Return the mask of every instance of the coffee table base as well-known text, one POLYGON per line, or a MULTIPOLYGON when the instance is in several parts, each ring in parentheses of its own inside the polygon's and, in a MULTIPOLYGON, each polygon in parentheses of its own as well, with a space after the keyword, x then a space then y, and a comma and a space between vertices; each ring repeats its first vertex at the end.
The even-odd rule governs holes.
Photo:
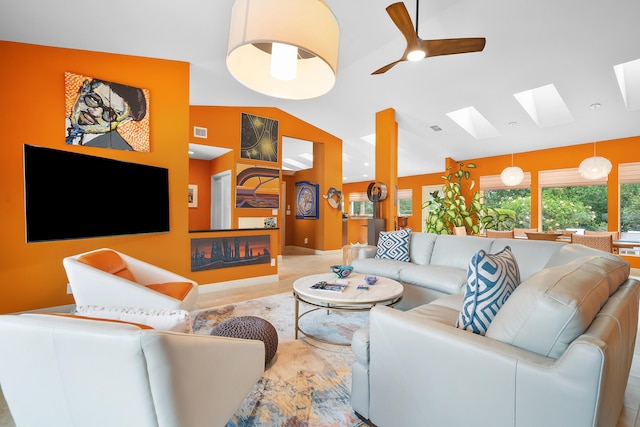
POLYGON ((298 339, 298 332, 302 332, 306 336, 319 342, 335 345, 344 346, 350 346, 352 343, 343 343, 329 340, 307 332, 301 328, 299 322, 302 317, 313 312, 320 310, 327 310, 327 314, 328 316, 330 311, 365 312, 370 311, 373 306, 378 305, 384 305, 392 307, 399 303, 402 299, 402 296, 393 299, 388 301, 383 301, 372 304, 369 303, 360 305, 356 304, 340 305, 339 304, 315 302, 306 300, 294 291, 295 309, 295 339, 298 339), (299 309, 300 302, 315 307, 300 314, 299 309))

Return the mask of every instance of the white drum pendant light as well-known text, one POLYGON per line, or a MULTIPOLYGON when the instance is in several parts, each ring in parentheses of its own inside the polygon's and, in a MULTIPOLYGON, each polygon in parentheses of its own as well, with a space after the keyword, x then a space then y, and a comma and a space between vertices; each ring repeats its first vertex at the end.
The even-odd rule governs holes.
POLYGON ((523 170, 519 167, 513 165, 513 152, 512 155, 512 166, 504 169, 501 174, 501 180, 505 185, 510 187, 518 185, 522 182, 524 178, 524 174, 523 170))
POLYGON ((584 159, 580 164, 578 170, 581 176, 586 179, 593 180, 600 179, 608 176, 612 168, 612 164, 607 158, 596 156, 596 145, 594 141, 594 156, 584 159))
POLYGON ((328 92, 335 85, 338 58, 339 30, 337 20, 327 5, 322 0, 236 0, 233 6, 231 20, 226 63, 231 74, 241 83, 251 89, 273 97, 298 100, 318 97, 328 92))

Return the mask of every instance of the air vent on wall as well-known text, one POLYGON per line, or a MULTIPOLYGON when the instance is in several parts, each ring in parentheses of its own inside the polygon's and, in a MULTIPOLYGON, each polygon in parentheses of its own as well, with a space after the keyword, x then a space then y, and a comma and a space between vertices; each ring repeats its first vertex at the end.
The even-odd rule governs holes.
POLYGON ((194 137, 201 138, 207 138, 207 128, 200 127, 194 126, 194 137))
POLYGON ((436 132, 438 131, 442 131, 442 127, 441 129, 438 125, 433 125, 429 127, 431 128, 431 129, 436 132))

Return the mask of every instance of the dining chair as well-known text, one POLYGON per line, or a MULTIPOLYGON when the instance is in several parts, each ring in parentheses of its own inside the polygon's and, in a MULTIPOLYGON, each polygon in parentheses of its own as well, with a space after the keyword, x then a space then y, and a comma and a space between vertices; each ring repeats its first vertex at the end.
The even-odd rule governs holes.
POLYGON ((456 235, 460 235, 462 236, 467 235, 466 228, 465 226, 457 226, 455 227, 454 228, 454 234, 456 235))
POLYGON ((495 230, 486 230, 486 237, 489 238, 509 238, 513 239, 514 237, 514 230, 503 231, 495 230))
POLYGON ((615 240, 619 240, 620 238, 620 232, 618 231, 597 231, 585 230, 584 233, 586 235, 611 235, 614 241, 615 240))
POLYGON ((613 252, 613 237, 611 234, 601 235, 589 235, 571 234, 571 243, 579 244, 611 253, 613 252))

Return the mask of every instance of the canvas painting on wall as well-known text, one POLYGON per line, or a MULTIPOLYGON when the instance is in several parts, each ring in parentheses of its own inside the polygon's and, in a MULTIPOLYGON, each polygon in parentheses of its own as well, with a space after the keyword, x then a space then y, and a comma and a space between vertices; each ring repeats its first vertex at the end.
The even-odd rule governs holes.
POLYGON ((262 208, 279 209, 280 176, 280 169, 237 163, 236 188, 236 208, 262 208))
POLYGON ((320 185, 305 181, 300 181, 295 183, 295 192, 296 214, 296 219, 318 219, 319 217, 318 195, 319 191, 319 186, 320 185))
POLYGON ((265 118, 245 113, 242 113, 241 122, 241 158, 269 162, 278 162, 278 120, 265 118))
POLYGON ((78 145, 144 152, 150 152, 149 133, 149 94, 148 90, 67 72, 65 76, 65 101, 66 143, 72 145, 78 145))
POLYGON ((271 262, 270 247, 270 235, 259 235, 257 236, 246 236, 214 238, 203 238, 191 239, 191 272, 222 268, 244 266, 258 264, 268 264, 271 262))

